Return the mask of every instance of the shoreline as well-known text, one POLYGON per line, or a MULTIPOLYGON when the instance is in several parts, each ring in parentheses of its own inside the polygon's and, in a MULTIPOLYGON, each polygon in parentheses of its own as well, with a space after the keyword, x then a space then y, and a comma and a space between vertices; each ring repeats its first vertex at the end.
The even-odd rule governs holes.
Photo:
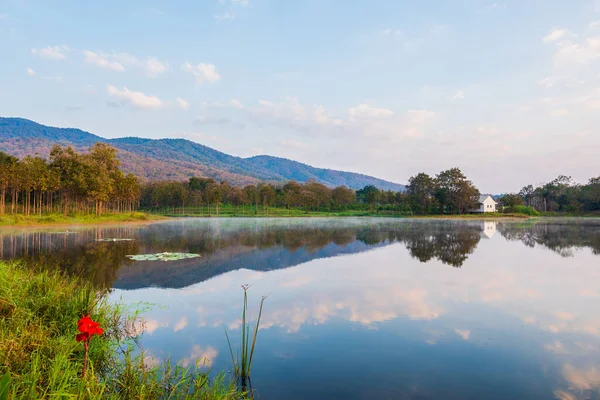
POLYGON ((144 225, 169 220, 174 218, 166 216, 141 213, 134 213, 130 214, 114 214, 98 217, 91 217, 87 216, 81 217, 68 217, 51 215, 42 217, 32 216, 27 217, 19 215, 16 219, 15 223, 5 222, 6 218, 15 219, 14 215, 6 215, 0 218, 0 230, 7 228, 44 228, 67 227, 78 227, 96 225, 119 225, 123 224, 130 225, 144 225), (60 218, 54 222, 54 217, 60 218), (23 219, 22 222, 17 220, 23 219))

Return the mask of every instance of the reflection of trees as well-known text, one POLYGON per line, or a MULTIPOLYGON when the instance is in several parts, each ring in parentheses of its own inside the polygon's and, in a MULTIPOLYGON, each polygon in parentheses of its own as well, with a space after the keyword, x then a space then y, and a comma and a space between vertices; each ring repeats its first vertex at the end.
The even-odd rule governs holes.
POLYGON ((112 242, 98 242, 94 239, 105 237, 131 237, 133 231, 128 228, 113 228, 109 229, 101 229, 83 230, 77 233, 29 232, 0 236, 0 257, 4 259, 21 259, 31 268, 46 269, 58 269, 68 274, 77 276, 98 286, 110 288, 116 279, 119 267, 133 263, 124 256, 138 253, 138 243, 134 241, 112 242))
POLYGON ((190 284, 238 268, 265 270, 289 267, 318 258, 363 251, 371 247, 399 242, 404 243, 414 258, 426 262, 434 258, 453 266, 460 267, 478 244, 481 229, 479 225, 465 224, 406 222, 389 222, 344 224, 329 220, 318 223, 292 224, 249 224, 233 225, 204 223, 184 224, 179 223, 150 225, 146 227, 106 228, 102 227, 79 231, 75 234, 40 232, 6 234, 0 238, 0 258, 23 258, 27 264, 37 267, 57 268, 70 274, 79 276, 100 286, 109 287, 120 277, 154 274, 156 282, 150 279, 149 284, 161 284, 157 281, 177 281, 174 286, 190 284), (135 264, 127 258, 127 254, 150 253, 163 251, 200 253, 204 258, 173 263, 149 262, 135 264), (135 241, 99 242, 94 239, 114 237, 136 239, 135 241), (120 267, 134 265, 133 269, 120 271, 120 267))
POLYGON ((480 225, 468 224, 463 224, 431 223, 424 226, 416 223, 410 225, 395 239, 405 244, 412 257, 417 259, 422 262, 427 262, 435 258, 444 263, 456 267, 461 267, 471 253, 472 254, 480 239, 481 229, 480 225))
POLYGON ((568 220, 566 221, 554 221, 500 225, 499 230, 502 236, 506 239, 512 241, 520 241, 528 247, 534 247, 538 245, 545 247, 557 253, 563 257, 574 257, 574 250, 589 247, 593 254, 600 255, 600 221, 580 221, 568 220))

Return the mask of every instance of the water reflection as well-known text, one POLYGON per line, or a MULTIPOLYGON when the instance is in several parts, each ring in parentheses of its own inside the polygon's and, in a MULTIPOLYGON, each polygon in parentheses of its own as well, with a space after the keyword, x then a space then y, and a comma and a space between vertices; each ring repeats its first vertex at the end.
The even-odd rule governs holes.
POLYGON ((571 257, 578 248, 590 247, 595 254, 600 254, 600 225, 593 221, 566 223, 561 221, 512 223, 402 220, 342 220, 321 219, 315 221, 293 220, 187 220, 143 226, 82 228, 69 232, 58 230, 34 231, 30 230, 0 231, 0 259, 23 259, 31 265, 56 267, 106 287, 133 289, 151 286, 178 288, 185 287, 240 268, 263 271, 292 267, 311 260, 361 252, 395 243, 401 243, 408 249, 411 256, 424 264, 434 259, 454 267, 461 267, 476 249, 481 239, 492 239, 498 230, 506 240, 518 240, 530 247, 540 245, 550 249, 565 257, 571 257), (183 260, 175 263, 151 262, 131 262, 126 255, 160 252, 164 251, 200 253, 204 257, 199 260, 183 260), (127 238, 133 241, 102 242, 102 238, 127 238))
POLYGON ((253 383, 262 399, 341 398, 484 398, 488 399, 525 398, 587 399, 596 397, 600 386, 600 288, 598 222, 569 223, 471 222, 406 220, 185 220, 140 227, 85 229, 71 235, 14 232, 3 235, 2 256, 49 261, 79 275, 101 270, 97 281, 115 286, 114 298, 128 302, 147 301, 158 305, 147 314, 142 345, 158 359, 172 358, 187 366, 199 361, 217 371, 231 368, 223 326, 239 334, 241 283, 252 283, 250 302, 253 313, 262 295, 268 295, 253 371, 253 383), (148 253, 163 251, 198 252, 203 258, 173 262, 130 263, 125 257, 129 252, 148 253), (95 242, 98 237, 134 237, 135 242, 95 242))

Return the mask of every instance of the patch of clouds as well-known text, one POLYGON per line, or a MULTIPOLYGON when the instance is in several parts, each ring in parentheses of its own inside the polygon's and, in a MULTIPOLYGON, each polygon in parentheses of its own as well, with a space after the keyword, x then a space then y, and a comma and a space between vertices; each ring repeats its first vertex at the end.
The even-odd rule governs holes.
POLYGON ((464 340, 466 341, 470 339, 471 334, 470 330, 466 329, 460 330, 462 329, 455 329, 455 333, 459 336, 464 340))
POLYGON ((66 60, 66 52, 69 51, 69 47, 65 45, 59 45, 57 46, 49 46, 45 48, 40 49, 34 48, 31 49, 31 53, 45 59, 52 60, 66 60))
POLYGON ((580 39, 578 35, 566 29, 554 29, 542 39, 544 43, 556 45, 556 51, 554 57, 554 61, 556 65, 579 64, 588 64, 596 59, 600 58, 600 36, 593 33, 597 26, 597 22, 592 22, 589 26, 590 34, 583 35, 580 39))
POLYGON ((163 102, 159 98, 155 96, 151 96, 147 95, 142 92, 132 91, 125 87, 123 89, 119 89, 112 85, 107 85, 107 93, 111 96, 118 98, 123 103, 128 104, 136 108, 141 109, 155 109, 159 108, 163 106, 163 102))
POLYGON ((161 61, 154 57, 148 57, 145 59, 140 59, 133 55, 126 53, 111 53, 95 52, 88 50, 83 50, 84 62, 95 65, 101 68, 118 72, 122 72, 130 68, 142 69, 147 77, 155 77, 168 71, 170 66, 166 63, 161 61))
POLYGON ((465 94, 463 90, 458 90, 454 96, 451 98, 454 100, 461 100, 465 99, 465 94))
POLYGON ((382 118, 394 116, 394 112, 388 109, 371 107, 366 104, 361 104, 356 106, 348 108, 348 112, 350 119, 371 118, 382 118))
POLYGON ((566 38, 575 36, 574 34, 567 29, 561 29, 563 28, 559 29, 554 29, 547 34, 542 40, 546 43, 555 42, 566 38))
POLYGON ((190 107, 190 103, 184 99, 177 97, 176 101, 179 107, 184 110, 188 110, 190 107))
POLYGON ((214 361, 218 355, 218 351, 213 347, 209 346, 205 348, 198 345, 194 345, 190 353, 187 357, 182 358, 179 363, 185 368, 196 365, 199 367, 211 367, 214 361))
POLYGON ((200 63, 196 65, 187 62, 182 65, 182 70, 189 73, 193 75, 195 79, 198 84, 203 84, 203 82, 214 83, 218 82, 221 78, 220 74, 216 70, 215 65, 206 63, 200 63))
POLYGON ((28 76, 39 78, 39 79, 52 81, 60 83, 64 80, 63 77, 57 76, 51 77, 53 76, 44 76, 40 75, 35 71, 31 68, 27 68, 26 72, 28 76))
POLYGON ((232 107, 240 109, 244 107, 242 103, 239 100, 233 99, 229 102, 232 107))

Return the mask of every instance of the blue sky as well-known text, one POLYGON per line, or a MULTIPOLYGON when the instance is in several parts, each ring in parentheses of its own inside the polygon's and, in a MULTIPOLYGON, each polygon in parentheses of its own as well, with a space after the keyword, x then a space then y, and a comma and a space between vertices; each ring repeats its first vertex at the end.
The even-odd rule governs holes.
POLYGON ((0 115, 25 117, 52 126, 77 127, 102 136, 183 137, 238 156, 267 154, 295 159, 312 165, 361 172, 402 183, 419 171, 434 173, 458 165, 483 192, 516 191, 526 184, 548 181, 563 173, 581 182, 598 175, 600 144, 600 0, 445 1, 355 0, 294 0, 103 1, 99 2, 65 1, 1 0, 0 9, 0 115))

